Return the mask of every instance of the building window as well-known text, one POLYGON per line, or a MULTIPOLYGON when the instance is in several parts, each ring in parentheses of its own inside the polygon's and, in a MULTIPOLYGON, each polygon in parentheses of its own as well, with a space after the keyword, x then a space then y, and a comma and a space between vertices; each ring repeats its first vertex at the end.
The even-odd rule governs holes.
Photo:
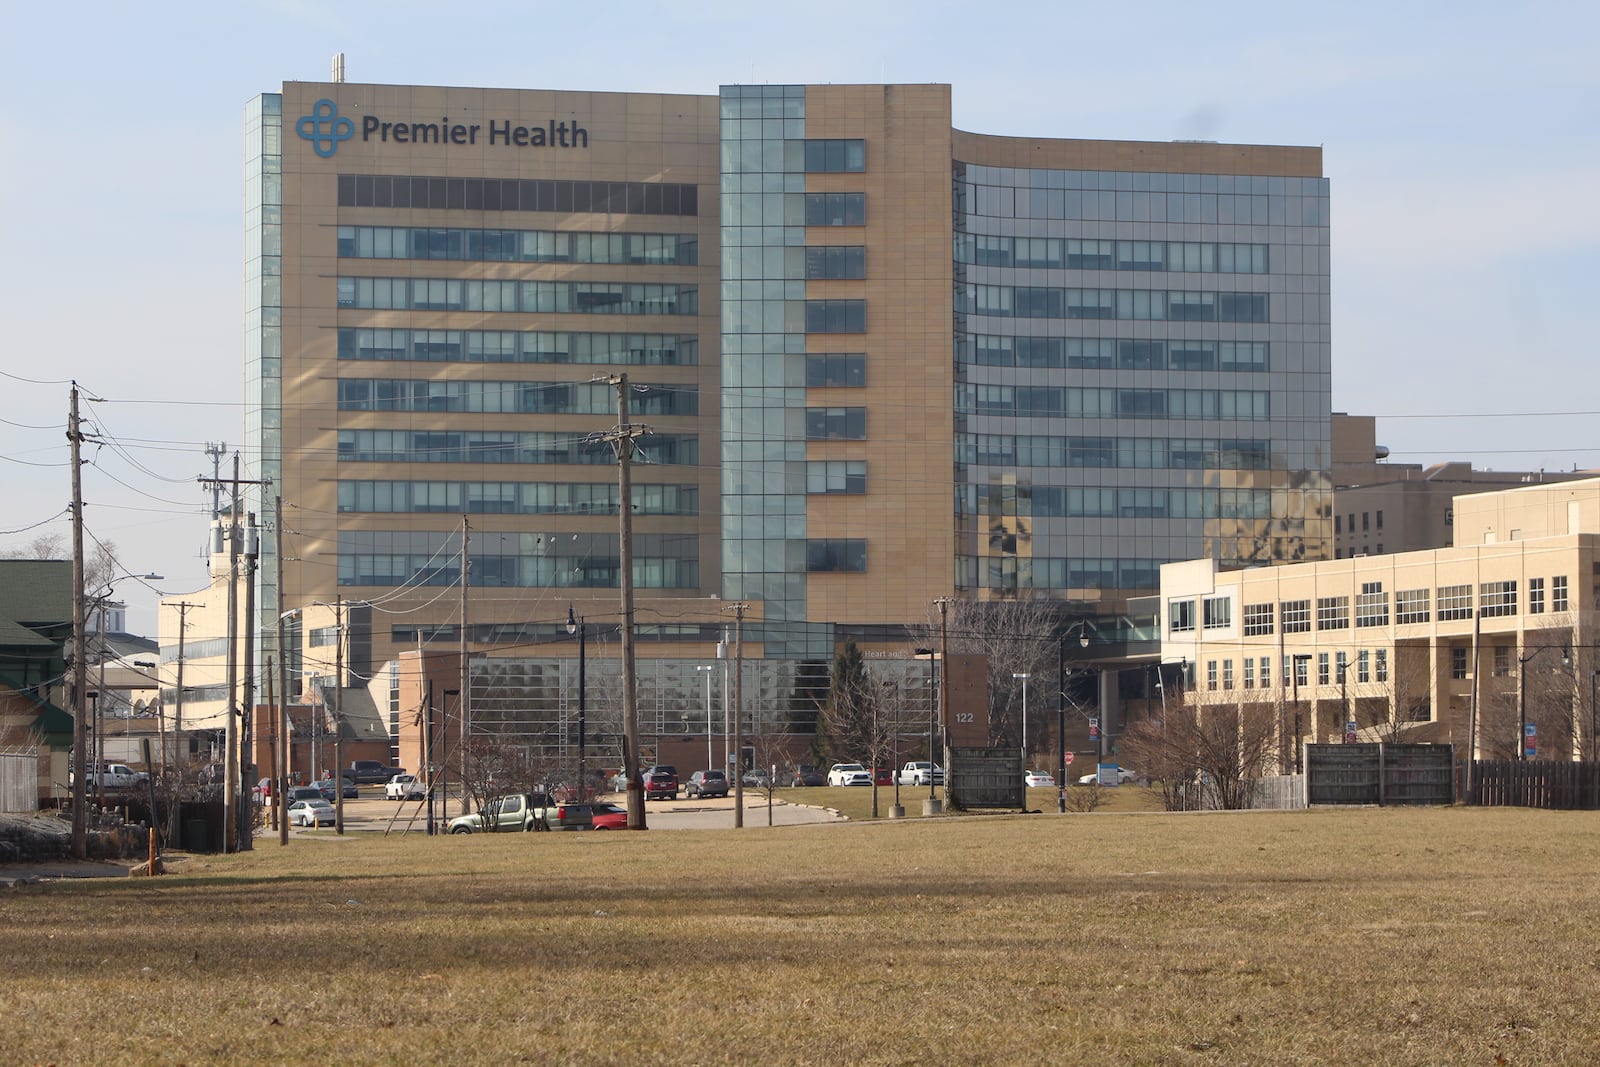
POLYGON ((805 383, 807 388, 857 388, 866 386, 866 355, 861 353, 818 353, 805 355, 805 383))
POLYGON ((1438 619, 1444 621, 1471 619, 1473 614, 1473 594, 1471 585, 1441 586, 1437 591, 1438 619))
POLYGON ((1231 626, 1231 598, 1214 598, 1203 600, 1203 624, 1206 629, 1225 628, 1231 626))
POLYGON ((1349 611, 1349 598, 1342 596, 1337 597, 1317 597, 1317 627, 1318 631, 1348 629, 1350 624, 1349 611))
POLYGON ((1342 516, 1338 514, 1335 514, 1335 534, 1338 535, 1342 534, 1342 516))
POLYGON ((1480 602, 1482 615, 1486 617, 1505 616, 1513 616, 1517 614, 1517 581, 1500 581, 1483 583, 1480 587, 1480 602))
POLYGON ((1255 661, 1253 657, 1244 657, 1242 661, 1242 677, 1243 689, 1254 689, 1255 665, 1255 661))
POLYGON ((1375 649, 1375 667, 1376 681, 1380 683, 1388 682, 1388 649, 1375 649))
POLYGON ((806 542, 807 554, 807 570, 811 572, 865 572, 867 568, 866 543, 865 539, 810 539, 806 542))
POLYGON ((1456 680, 1465 680, 1468 676, 1468 648, 1458 646, 1451 648, 1451 679, 1456 680))
POLYGON ((1310 632, 1311 628, 1311 608, 1309 600, 1284 601, 1280 605, 1280 616, 1283 634, 1310 632))
POLYGON ((1529 578, 1528 583, 1528 611, 1529 615, 1545 613, 1545 578, 1529 578))
POLYGON ((1493 677, 1508 677, 1510 673, 1510 646, 1504 645, 1495 645, 1493 652, 1493 677))
POLYGON ((1396 620, 1397 624, 1405 624, 1428 623, 1430 616, 1430 591, 1426 589, 1397 592, 1395 600, 1396 620))
POLYGON ((1271 681, 1271 657, 1267 656, 1263 656, 1259 658, 1259 664, 1260 686, 1264 689, 1270 687, 1271 681))
POLYGON ((1380 531, 1384 529, 1383 513, 1382 509, 1375 512, 1375 528, 1380 531))
POLYGON ((1363 511, 1362 516, 1362 531, 1366 533, 1369 529, 1369 513, 1363 511))
POLYGON ((1360 683, 1366 683, 1370 681, 1370 662, 1371 656, 1369 650, 1362 650, 1358 652, 1357 663, 1357 681, 1360 683))
POLYGON ((865 440, 866 407, 842 407, 838 408, 806 408, 806 436, 808 440, 865 440))
POLYGON ((1318 685, 1326 686, 1330 684, 1330 658, 1329 654, 1325 652, 1317 653, 1317 679, 1318 685))
POLYGON ((865 261, 865 248, 861 246, 806 246, 804 256, 806 279, 862 279, 866 278, 865 261))
POLYGON ((1271 602, 1263 604, 1247 605, 1244 608, 1243 631, 1245 636, 1256 636, 1271 635, 1274 631, 1274 606, 1271 602))
POLYGON ((1387 626, 1389 611, 1388 600, 1381 583, 1377 582, 1362 583, 1361 592, 1357 597, 1356 614, 1356 627, 1387 626))
POLYGON ((1169 602, 1169 632, 1174 633, 1191 632, 1195 631, 1195 606, 1193 600, 1182 600, 1169 602))
POLYGON ((806 226, 860 226, 865 224, 865 193, 807 193, 804 200, 805 222, 806 226))
POLYGON ((865 301, 858 299, 805 300, 804 324, 806 333, 866 333, 865 301))
POLYGON ((865 142, 861 139, 806 139, 804 154, 805 172, 812 173, 865 172, 865 142))
POLYGON ((1206 665, 1207 677, 1207 690, 1214 691, 1218 688, 1217 679, 1217 661, 1213 660, 1209 660, 1206 665))
POLYGON ((1222 687, 1225 691, 1233 689, 1234 675, 1234 667, 1232 659, 1223 660, 1223 683, 1222 687))
POLYGON ((1556 576, 1551 578, 1551 610, 1556 613, 1568 611, 1568 580, 1566 576, 1556 576))
POLYGON ((824 495, 839 494, 858 495, 866 493, 866 461, 808 461, 806 465, 807 481, 807 493, 824 495))

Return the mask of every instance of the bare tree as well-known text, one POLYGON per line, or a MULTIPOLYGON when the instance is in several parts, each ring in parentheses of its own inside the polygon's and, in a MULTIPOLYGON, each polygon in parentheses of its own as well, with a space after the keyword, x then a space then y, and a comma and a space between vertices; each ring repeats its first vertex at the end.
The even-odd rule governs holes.
POLYGON ((1211 804, 1227 810, 1251 807, 1255 781, 1275 764, 1279 714, 1275 704, 1243 701, 1232 698, 1211 701, 1194 699, 1200 694, 1190 694, 1185 706, 1170 709, 1162 718, 1136 722, 1124 733, 1121 745, 1151 777, 1160 779, 1163 800, 1170 811, 1211 804))
MULTIPOLYGON (((942 632, 938 609, 930 607, 927 625, 917 628, 917 641, 937 649, 943 633, 948 633, 951 654, 982 654, 987 660, 991 740, 1021 744, 1022 684, 1015 676, 1023 673, 1038 679, 1034 690, 1042 695, 1055 693, 1058 639, 1061 617, 1059 603, 1029 594, 1013 599, 989 601, 952 600, 942 632)), ((1042 699, 1028 709, 1038 719, 1053 702, 1042 699)), ((1029 737, 1043 738, 1046 731, 1029 728, 1029 737)))

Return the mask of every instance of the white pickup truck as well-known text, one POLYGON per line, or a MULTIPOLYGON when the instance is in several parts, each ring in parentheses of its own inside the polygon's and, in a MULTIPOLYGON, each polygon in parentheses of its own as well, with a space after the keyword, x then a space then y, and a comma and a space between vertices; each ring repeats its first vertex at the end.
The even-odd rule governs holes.
MULTIPOLYGON (((103 789, 130 789, 144 783, 149 777, 146 772, 136 771, 125 764, 108 762, 89 766, 85 780, 91 785, 103 789)), ((74 780, 69 775, 69 781, 74 780)))

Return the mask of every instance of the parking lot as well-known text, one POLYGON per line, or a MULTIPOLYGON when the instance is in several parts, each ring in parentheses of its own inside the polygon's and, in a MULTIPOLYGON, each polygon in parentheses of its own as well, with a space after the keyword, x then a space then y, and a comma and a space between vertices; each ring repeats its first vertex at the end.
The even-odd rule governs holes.
MULTIPOLYGON (((426 808, 416 801, 398 802, 384 799, 375 787, 363 787, 363 797, 344 800, 344 825, 347 833, 426 833, 426 808)), ((668 830, 734 828, 734 802, 732 797, 720 798, 647 802, 646 821, 648 828, 668 830)), ((771 808, 772 825, 796 825, 846 821, 836 811, 824 807, 786 802, 780 793, 774 796, 771 808)), ((744 822, 746 827, 768 825, 768 808, 765 794, 753 790, 746 792, 744 822)), ((434 803, 439 828, 460 813, 459 797, 452 797, 447 804, 434 803)), ((290 835, 316 837, 337 836, 328 826, 314 829, 290 826, 290 835)), ((626 804, 622 794, 602 794, 598 799, 626 804)), ((257 836, 274 834, 269 822, 257 836)))

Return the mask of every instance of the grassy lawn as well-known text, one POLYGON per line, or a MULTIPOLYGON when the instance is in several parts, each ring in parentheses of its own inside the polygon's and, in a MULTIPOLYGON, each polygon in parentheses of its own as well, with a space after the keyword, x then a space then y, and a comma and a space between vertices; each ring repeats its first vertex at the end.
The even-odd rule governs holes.
POLYGON ((765 1063, 1474 1064, 1593 1063, 1600 1037, 1592 996, 1600 978, 1597 816, 1507 809, 1337 810, 1290 813, 1058 816, 1052 813, 729 830, 384 839, 374 834, 262 842, 253 854, 180 858, 166 878, 58 883, 0 895, 0 1062, 136 1062, 765 1063))

